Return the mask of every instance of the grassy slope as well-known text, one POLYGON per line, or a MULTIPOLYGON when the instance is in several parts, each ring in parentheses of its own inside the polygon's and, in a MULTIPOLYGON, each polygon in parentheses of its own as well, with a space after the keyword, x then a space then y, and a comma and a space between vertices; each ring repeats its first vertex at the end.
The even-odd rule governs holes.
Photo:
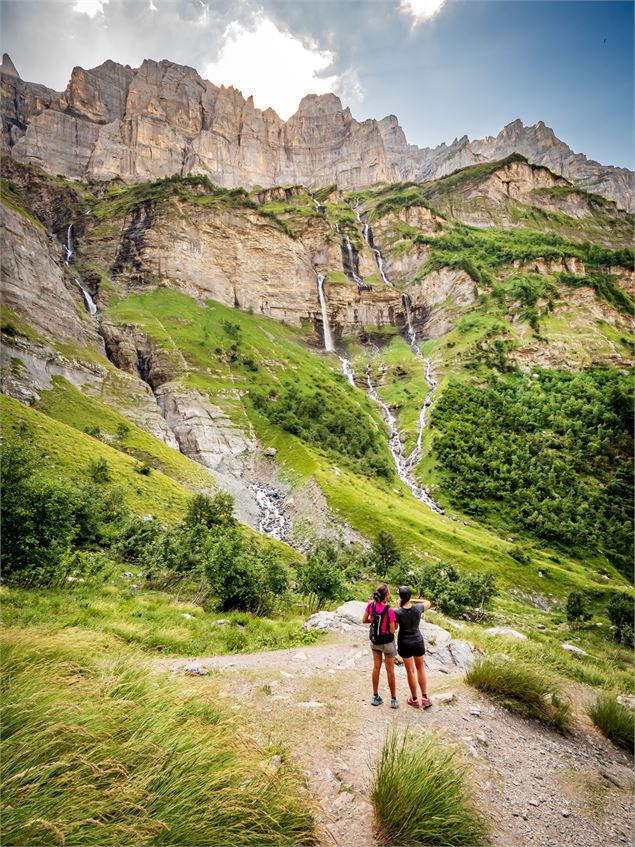
MULTIPOLYGON (((214 402, 223 407, 238 424, 250 420, 263 444, 276 447, 283 475, 294 487, 314 478, 326 496, 331 508, 353 527, 370 538, 382 527, 394 533, 408 551, 454 561, 473 570, 494 569, 501 574, 502 583, 545 591, 545 582, 536 573, 548 565, 552 576, 548 589, 560 597, 573 588, 589 584, 588 565, 560 556, 555 564, 546 552, 536 552, 535 565, 529 568, 520 565, 507 554, 511 544, 487 530, 434 514, 415 500, 397 478, 387 484, 350 472, 344 462, 326 454, 262 419, 244 396, 251 380, 273 384, 291 372, 299 385, 309 385, 318 378, 339 391, 344 383, 336 357, 317 356, 306 347, 304 334, 270 320, 238 312, 211 301, 204 308, 182 293, 161 289, 150 293, 130 296, 108 310, 109 319, 139 325, 167 351, 175 346, 184 354, 189 368, 186 379, 212 394, 214 402), (239 325, 242 339, 239 350, 249 354, 258 363, 258 371, 252 372, 239 361, 230 365, 226 355, 231 340, 223 330, 223 320, 239 325)), ((423 383, 423 369, 398 336, 392 340, 388 362, 396 369, 402 354, 409 356, 405 363, 413 380, 388 391, 410 391, 415 399, 423 383)), ((376 410, 360 388, 350 392, 358 404, 363 425, 382 426, 376 410)))

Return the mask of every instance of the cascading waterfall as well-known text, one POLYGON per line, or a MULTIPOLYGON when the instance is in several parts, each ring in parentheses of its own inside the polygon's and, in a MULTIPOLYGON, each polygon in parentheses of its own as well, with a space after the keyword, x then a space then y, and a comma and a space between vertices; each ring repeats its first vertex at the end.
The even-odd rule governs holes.
POLYGON ((310 198, 315 205, 317 213, 323 215, 325 212, 325 207, 317 201, 312 193, 307 189, 307 193, 310 198))
MULTIPOLYGON (((95 316, 97 313, 97 307, 91 295, 81 283, 78 278, 73 277, 74 281, 81 291, 87 308, 91 316, 95 316)), ((72 223, 68 225, 67 234, 67 241, 66 245, 62 245, 65 253, 65 264, 69 265, 71 259, 74 254, 72 240, 72 231, 73 225, 72 223)))
POLYGON ((345 356, 339 356, 340 361, 342 368, 343 373, 347 380, 351 386, 355 387, 355 374, 350 362, 345 356))
POLYGON ((282 497, 281 493, 272 488, 254 482, 253 487, 256 501, 260 511, 258 526, 258 532, 278 540, 284 540, 287 534, 287 523, 282 510, 282 497))
POLYGON ((80 289, 82 293, 88 310, 91 316, 95 316, 97 312, 97 308, 95 303, 92 297, 89 292, 85 289, 77 278, 73 279, 80 289))
MULTIPOLYGON (((389 448, 399 477, 409 489, 415 497, 439 515, 445 512, 432 500, 427 491, 415 482, 412 475, 415 467, 421 457, 423 432, 425 425, 425 412, 431 403, 431 398, 436 384, 431 375, 431 366, 428 360, 424 359, 426 366, 426 380, 430 388, 419 415, 419 422, 416 446, 409 456, 405 455, 396 419, 392 414, 388 406, 380 398, 372 382, 372 374, 370 361, 365 372, 369 396, 379 405, 383 416, 390 430, 389 443, 389 448)), ((423 359, 419 350, 418 355, 423 359)))
POLYGON ((67 244, 63 248, 65 251, 65 264, 68 265, 73 254, 72 245, 72 228, 73 226, 71 222, 68 227, 67 232, 67 244))
POLYGON ((359 222, 363 229, 364 239, 375 254, 376 260, 382 281, 389 286, 394 287, 392 283, 387 277, 385 271, 385 264, 381 252, 374 243, 372 230, 370 226, 364 223, 358 208, 359 204, 358 202, 354 208, 354 211, 359 222))
POLYGON ((322 316, 323 334, 325 352, 333 352, 335 348, 332 337, 328 316, 326 301, 326 296, 324 290, 325 275, 317 274, 318 293, 322 316))
POLYGON ((358 285, 362 284, 361 278, 356 274, 355 269, 354 256, 352 244, 349 236, 347 234, 343 236, 343 244, 347 254, 349 262, 350 268, 350 272, 353 279, 358 285))

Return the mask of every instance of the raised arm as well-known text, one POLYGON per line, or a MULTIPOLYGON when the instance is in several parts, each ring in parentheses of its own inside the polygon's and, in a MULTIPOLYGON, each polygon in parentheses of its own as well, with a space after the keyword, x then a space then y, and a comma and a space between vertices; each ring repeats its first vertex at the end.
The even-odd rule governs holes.
POLYGON ((422 598, 411 598, 412 604, 423 605, 425 611, 431 608, 431 602, 426 599, 422 598))

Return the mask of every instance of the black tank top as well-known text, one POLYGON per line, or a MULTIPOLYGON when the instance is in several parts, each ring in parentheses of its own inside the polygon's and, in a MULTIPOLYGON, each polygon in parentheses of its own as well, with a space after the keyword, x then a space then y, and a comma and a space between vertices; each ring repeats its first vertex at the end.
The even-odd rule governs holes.
POLYGON ((399 608, 395 610, 396 621, 399 623, 398 634, 398 643, 405 644, 418 644, 423 642, 423 638, 419 628, 423 610, 423 606, 419 604, 415 604, 409 608, 399 608))

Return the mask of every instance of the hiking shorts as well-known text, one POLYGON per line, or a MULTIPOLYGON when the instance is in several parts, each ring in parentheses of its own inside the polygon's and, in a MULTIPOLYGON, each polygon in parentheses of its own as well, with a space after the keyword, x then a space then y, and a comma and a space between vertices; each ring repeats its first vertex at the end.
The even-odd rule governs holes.
POLYGON ((401 658, 410 658, 423 656, 426 652, 423 640, 419 642, 411 644, 399 644, 398 653, 401 658))
POLYGON ((385 658, 394 658, 396 655, 396 651, 395 640, 387 643, 381 644, 376 644, 370 643, 371 651, 374 653, 379 653, 383 654, 385 658))

